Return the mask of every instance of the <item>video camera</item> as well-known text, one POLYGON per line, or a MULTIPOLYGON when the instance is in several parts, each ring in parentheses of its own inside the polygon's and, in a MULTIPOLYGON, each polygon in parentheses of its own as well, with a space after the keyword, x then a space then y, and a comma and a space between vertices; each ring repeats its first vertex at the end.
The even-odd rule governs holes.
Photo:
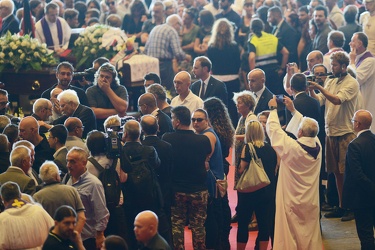
POLYGON ((310 75, 306 76, 307 81, 316 82, 320 85, 322 85, 323 87, 324 82, 321 77, 330 76, 332 76, 332 73, 322 73, 318 75, 310 75))
POLYGON ((128 120, 135 120, 135 118, 131 116, 126 116, 121 118, 121 125, 119 126, 113 126, 109 128, 107 128, 106 133, 106 156, 111 159, 115 159, 120 157, 121 152, 122 148, 122 144, 121 144, 123 133, 122 128, 128 120))
POLYGON ((97 70, 96 70, 93 68, 89 68, 81 72, 74 72, 73 75, 73 80, 75 80, 82 81, 84 77, 87 81, 93 82, 95 78, 95 74, 97 70))

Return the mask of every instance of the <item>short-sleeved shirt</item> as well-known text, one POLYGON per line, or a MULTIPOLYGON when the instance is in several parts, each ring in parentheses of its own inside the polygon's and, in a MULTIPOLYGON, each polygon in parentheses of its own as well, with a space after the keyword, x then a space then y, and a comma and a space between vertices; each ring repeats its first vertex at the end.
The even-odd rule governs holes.
POLYGON ((326 97, 320 92, 317 96, 321 106, 325 104, 325 128, 327 136, 341 136, 353 132, 353 126, 351 120, 353 116, 355 111, 359 109, 362 105, 359 96, 359 85, 356 79, 348 74, 342 81, 338 82, 339 78, 328 79, 325 84, 325 89, 330 93, 337 96, 340 99, 341 103, 340 105, 336 105, 329 101, 326 101, 326 97))
MULTIPOLYGON (((108 109, 114 109, 114 107, 107 95, 96 85, 94 85, 86 90, 86 94, 88 99, 89 105, 89 107, 108 109)), ((111 89, 114 91, 117 96, 124 100, 128 101, 128 94, 127 90, 124 86, 120 85, 117 85, 113 86, 112 84, 111 89)), ((96 119, 97 121, 97 129, 102 130, 105 119, 96 119)))
POLYGON ((181 106, 179 105, 187 107, 190 111, 192 114, 196 109, 204 107, 203 106, 203 100, 199 97, 195 95, 192 91, 190 91, 187 97, 183 100, 181 100, 179 95, 173 98, 171 102, 171 105, 172 107, 181 106))

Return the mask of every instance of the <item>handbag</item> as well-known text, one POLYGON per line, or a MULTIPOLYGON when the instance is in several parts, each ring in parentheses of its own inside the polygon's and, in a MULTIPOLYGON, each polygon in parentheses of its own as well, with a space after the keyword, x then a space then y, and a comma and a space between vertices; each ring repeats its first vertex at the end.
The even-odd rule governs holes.
POLYGON ((262 161, 257 155, 255 151, 254 146, 250 143, 248 143, 249 147, 249 151, 251 156, 251 160, 249 166, 244 171, 237 183, 236 188, 238 192, 245 193, 253 192, 258 190, 270 184, 270 181, 265 171, 263 166, 262 161))
POLYGON ((215 195, 216 193, 215 198, 218 198, 218 193, 222 199, 223 198, 227 192, 228 184, 227 179, 225 173, 224 175, 224 179, 221 180, 221 179, 216 178, 216 177, 213 173, 211 169, 209 169, 209 171, 214 179, 215 179, 215 189, 216 187, 215 195))

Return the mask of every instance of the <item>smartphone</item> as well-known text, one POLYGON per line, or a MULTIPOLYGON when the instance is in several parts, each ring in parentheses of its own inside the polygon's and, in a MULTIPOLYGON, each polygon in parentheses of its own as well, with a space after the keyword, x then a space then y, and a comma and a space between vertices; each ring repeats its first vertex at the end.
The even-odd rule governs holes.
POLYGON ((277 103, 283 103, 284 102, 284 98, 283 94, 278 94, 280 95, 276 95, 276 99, 277 103))

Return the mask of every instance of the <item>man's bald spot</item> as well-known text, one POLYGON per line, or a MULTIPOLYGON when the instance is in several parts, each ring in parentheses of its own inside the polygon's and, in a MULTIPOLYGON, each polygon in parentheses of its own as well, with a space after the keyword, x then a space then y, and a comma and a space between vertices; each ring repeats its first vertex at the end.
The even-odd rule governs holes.
POLYGON ((321 61, 322 64, 323 60, 323 56, 322 52, 321 52, 317 50, 314 50, 310 52, 307 57, 308 60, 314 58, 321 61))
POLYGON ((23 118, 20 123, 20 127, 23 126, 30 128, 38 128, 39 126, 37 121, 34 117, 30 116, 26 116, 28 117, 23 118))
POLYGON ((153 212, 149 210, 148 210, 141 212, 137 215, 135 219, 147 224, 147 226, 154 226, 155 229, 157 229, 158 225, 158 219, 157 215, 153 212))
POLYGON ((182 71, 180 72, 175 75, 175 79, 178 79, 185 83, 190 83, 191 81, 191 75, 186 71, 182 71))
POLYGON ((265 72, 261 69, 255 68, 257 69, 254 69, 249 72, 249 76, 252 75, 250 76, 255 76, 257 78, 264 78, 265 80, 266 75, 265 77, 265 72))
POLYGON ((71 125, 79 126, 81 124, 81 120, 79 118, 75 117, 70 117, 64 122, 64 126, 67 127, 71 125))
POLYGON ((146 104, 151 107, 156 107, 157 103, 156 104, 156 99, 154 95, 150 93, 144 93, 146 94, 142 94, 139 98, 139 102, 138 103, 142 105, 142 104, 146 104))
POLYGON ((125 131, 133 131, 139 129, 140 129, 140 125, 137 121, 133 120, 128 121, 126 122, 124 127, 125 129, 125 131))
POLYGON ((141 117, 141 122, 145 124, 145 125, 152 126, 156 124, 157 122, 157 120, 155 116, 151 115, 145 115, 141 117))
POLYGON ((59 88, 55 88, 51 90, 50 95, 52 96, 56 95, 56 96, 62 92, 63 90, 59 88))
POLYGON ((361 123, 364 128, 367 129, 371 127, 372 121, 372 115, 369 111, 365 110, 358 110, 355 114, 356 120, 361 123))

